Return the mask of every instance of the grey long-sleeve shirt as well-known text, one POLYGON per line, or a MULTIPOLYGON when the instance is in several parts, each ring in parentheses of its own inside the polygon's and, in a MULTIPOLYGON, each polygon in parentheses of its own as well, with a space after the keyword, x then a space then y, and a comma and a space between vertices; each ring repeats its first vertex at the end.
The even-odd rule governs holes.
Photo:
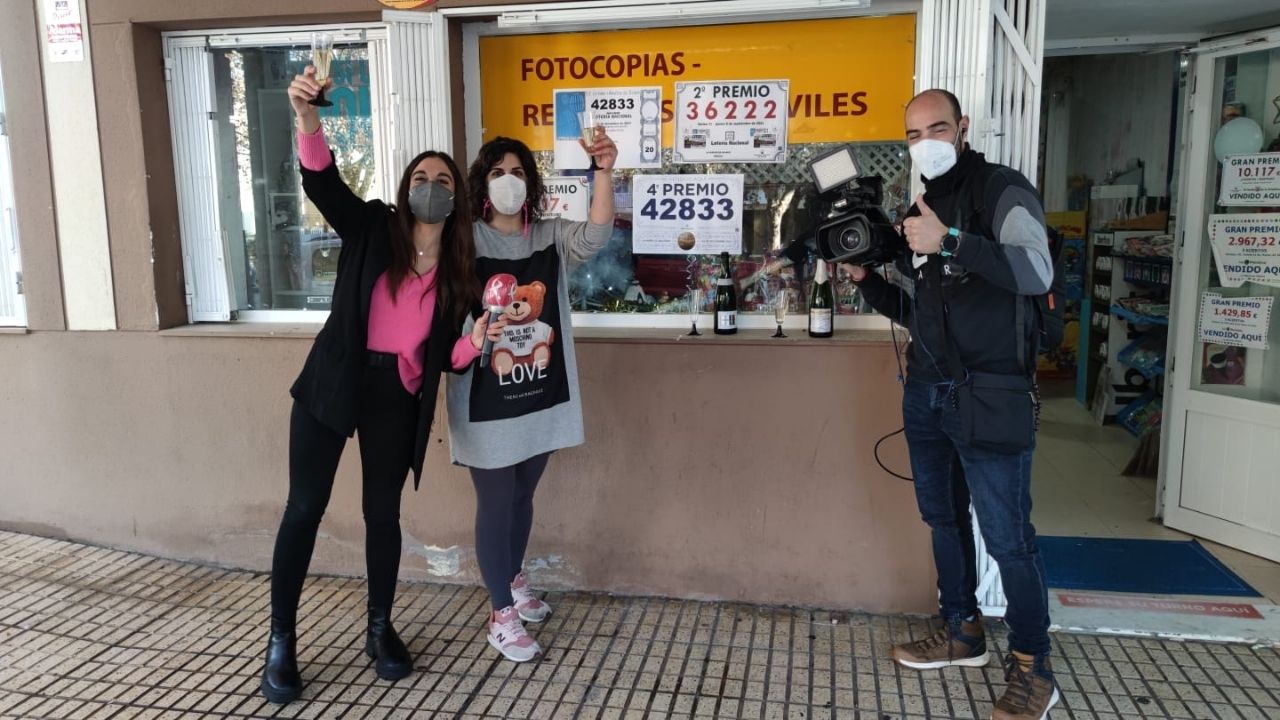
MULTIPOLYGON (((503 235, 479 220, 474 226, 477 274, 483 283, 496 273, 514 274, 518 284, 515 300, 505 312, 509 322, 502 341, 495 343, 489 368, 480 368, 477 361, 463 373, 449 376, 446 390, 452 462, 466 466, 489 469, 509 466, 539 454, 584 443, 584 430, 568 290, 569 270, 591 258, 608 243, 613 226, 555 219, 538 222, 529 227, 529 234, 503 235)), ((475 318, 468 318, 462 333, 470 334, 475 318)))

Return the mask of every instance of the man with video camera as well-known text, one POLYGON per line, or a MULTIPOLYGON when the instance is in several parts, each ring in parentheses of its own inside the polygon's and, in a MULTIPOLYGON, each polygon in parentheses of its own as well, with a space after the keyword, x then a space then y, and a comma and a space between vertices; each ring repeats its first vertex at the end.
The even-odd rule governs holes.
POLYGON ((925 187, 901 226, 909 250, 893 263, 901 277, 893 283, 861 266, 846 267, 870 306, 909 328, 911 336, 903 405, 903 418, 919 508, 931 531, 944 626, 933 636, 894 647, 893 656, 900 665, 915 669, 986 665, 989 655, 976 597, 977 571, 970 508, 971 501, 988 551, 998 563, 1006 597, 1009 654, 1004 661, 1007 688, 994 707, 993 720, 1039 720, 1060 699, 1048 660, 1051 648, 1045 571, 1031 522, 1030 478, 1039 402, 1034 373, 1040 335, 1036 299, 1050 289, 1053 273, 1042 208, 1035 188, 1016 170, 987 161, 965 143, 969 123, 954 94, 936 89, 920 93, 908 104, 905 115, 908 143, 915 170, 924 176, 925 187))

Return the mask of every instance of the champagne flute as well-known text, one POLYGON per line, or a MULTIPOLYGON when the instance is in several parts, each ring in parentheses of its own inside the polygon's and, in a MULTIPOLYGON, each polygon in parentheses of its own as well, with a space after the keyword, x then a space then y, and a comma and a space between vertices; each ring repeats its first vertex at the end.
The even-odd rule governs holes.
POLYGON ((332 107, 333 103, 325 97, 324 86, 329 81, 333 51, 333 35, 328 33, 312 33, 313 64, 316 69, 315 79, 321 85, 321 89, 315 98, 309 101, 311 105, 321 107, 332 107))
POLYGON ((772 337, 777 338, 783 338, 787 337, 783 332, 782 328, 787 313, 789 301, 789 294, 785 285, 783 283, 775 295, 773 304, 774 313, 777 326, 777 330, 772 337))
MULTIPOLYGON (((597 118, 592 110, 585 110, 578 113, 578 117, 580 124, 581 135, 584 143, 590 148, 595 144, 595 133, 597 118)), ((589 170, 595 171, 600 169, 595 160, 594 156, 589 154, 590 163, 589 170)))
POLYGON ((691 322, 691 330, 687 335, 694 336, 700 336, 701 334, 697 328, 697 320, 701 309, 702 291, 700 288, 691 288, 687 294, 689 301, 689 314, 691 322))

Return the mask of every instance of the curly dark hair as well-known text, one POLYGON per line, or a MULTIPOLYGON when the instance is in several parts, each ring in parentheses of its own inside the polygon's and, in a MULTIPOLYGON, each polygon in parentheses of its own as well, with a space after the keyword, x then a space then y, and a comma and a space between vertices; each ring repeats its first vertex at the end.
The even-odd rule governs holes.
POLYGON ((514 154, 522 166, 526 177, 526 205, 529 224, 536 222, 542 218, 542 203, 545 192, 545 188, 532 153, 526 144, 516 139, 500 136, 484 144, 469 169, 468 184, 472 214, 477 219, 484 221, 487 215, 488 187, 487 176, 491 169, 500 163, 508 153, 514 154))

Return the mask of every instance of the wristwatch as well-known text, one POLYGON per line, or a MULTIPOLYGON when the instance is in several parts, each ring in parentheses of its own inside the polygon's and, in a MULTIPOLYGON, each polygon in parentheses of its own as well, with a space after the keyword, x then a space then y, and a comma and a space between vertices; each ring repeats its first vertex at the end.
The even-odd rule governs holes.
POLYGON ((940 254, 945 257, 949 257, 953 255, 957 252, 961 238, 961 233, 956 227, 950 227, 941 242, 941 250, 940 254))

